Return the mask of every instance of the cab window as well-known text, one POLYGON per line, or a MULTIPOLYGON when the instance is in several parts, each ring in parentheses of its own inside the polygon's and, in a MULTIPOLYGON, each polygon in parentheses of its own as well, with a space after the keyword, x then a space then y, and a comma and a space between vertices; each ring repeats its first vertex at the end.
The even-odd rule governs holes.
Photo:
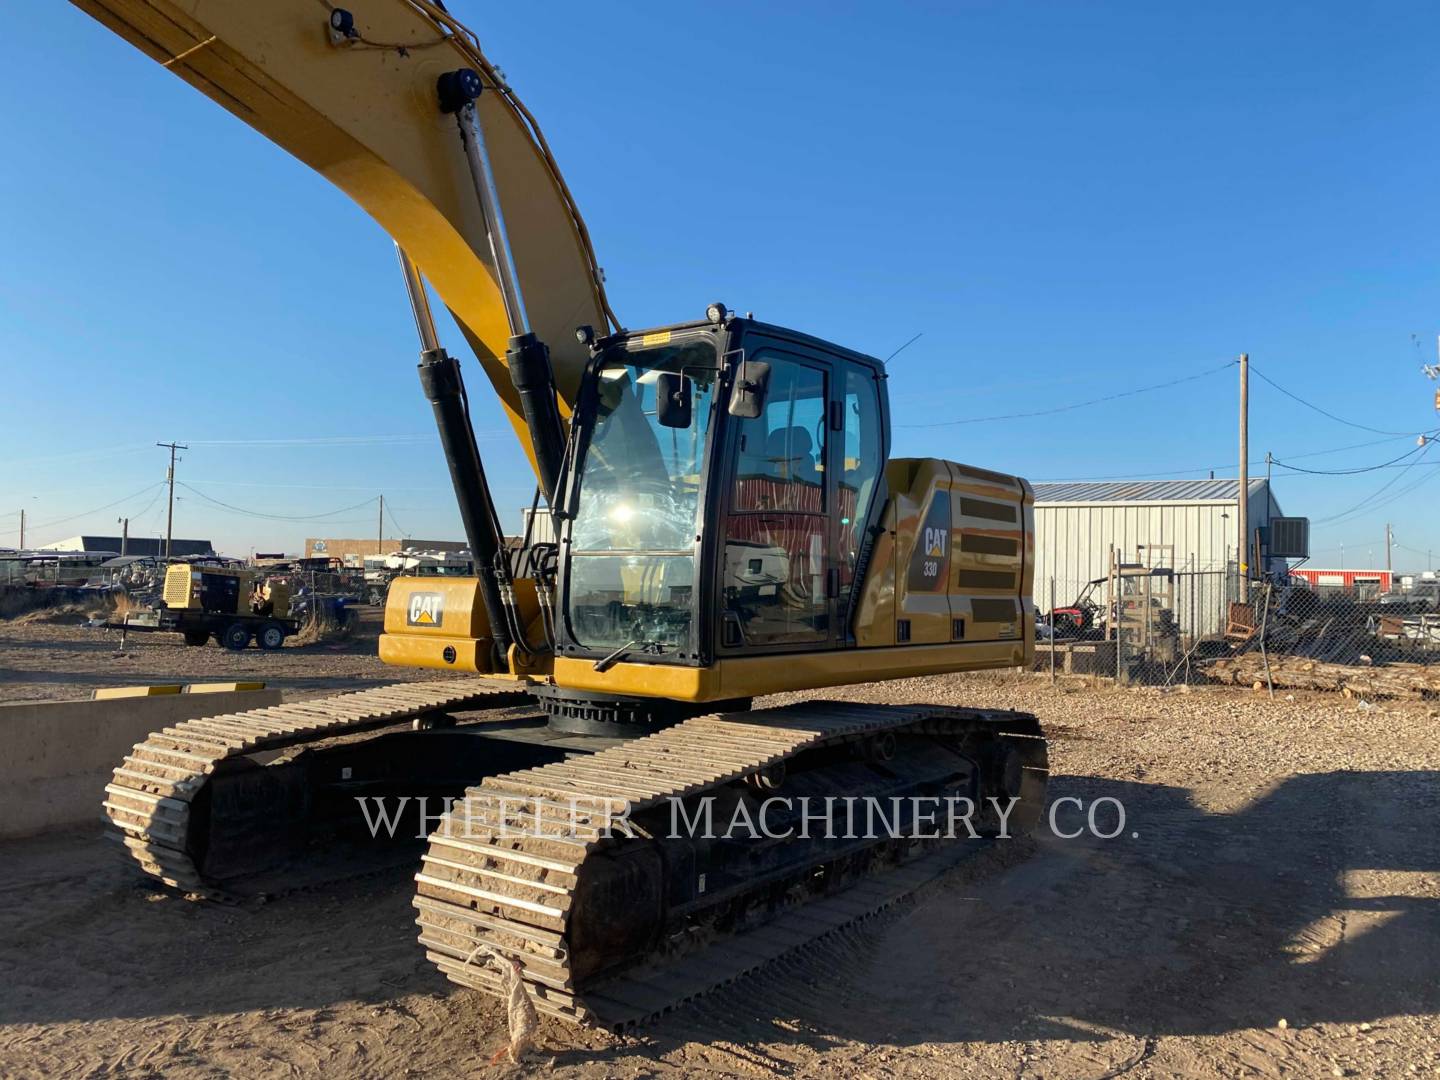
POLYGON ((731 644, 766 645, 821 642, 829 636, 828 607, 825 584, 829 543, 825 472, 827 444, 827 376, 823 370, 776 355, 758 355, 772 366, 762 415, 742 420, 737 431, 736 471, 726 532, 723 591, 726 619, 738 629, 739 639, 731 644))
POLYGON ((765 407, 760 417, 741 421, 739 455, 733 506, 736 511, 785 511, 819 513, 824 511, 825 377, 820 370, 786 362, 773 363, 773 368, 765 407))

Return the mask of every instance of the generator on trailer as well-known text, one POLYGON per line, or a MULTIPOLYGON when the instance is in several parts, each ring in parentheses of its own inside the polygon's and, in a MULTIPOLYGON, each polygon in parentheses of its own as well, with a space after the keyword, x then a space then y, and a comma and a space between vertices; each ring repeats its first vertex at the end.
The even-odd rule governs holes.
POLYGON ((188 646, 202 646, 212 639, 227 649, 244 650, 253 641, 265 651, 282 648, 285 638, 298 632, 299 622, 291 616, 289 587, 282 583, 268 581, 251 570, 203 564, 179 563, 167 567, 160 603, 152 611, 126 614, 118 623, 108 624, 122 630, 179 632, 188 646))
MULTIPOLYGON (((390 586, 379 653, 389 663, 455 671, 461 678, 179 724, 149 738, 118 768, 105 805, 115 832, 147 874, 198 894, 241 892, 354 838, 357 797, 464 792, 427 841, 414 902, 426 954, 454 981, 499 993, 502 979, 477 956, 513 957, 538 1008, 568 1019, 623 1027, 902 896, 954 853, 917 837, 910 810, 885 829, 723 839, 665 829, 668 813, 760 812, 779 799, 866 800, 901 807, 936 798, 994 808, 976 819, 981 833, 1021 829, 1041 816, 1047 772, 1046 743, 1030 715, 923 703, 894 707, 827 701, 752 709, 757 696, 911 676, 1023 666, 1033 658, 1033 493, 1024 479, 939 459, 890 457, 891 420, 883 363, 853 349, 710 304, 703 317, 645 330, 624 329, 611 309, 583 219, 535 120, 465 27, 434 0, 367 0, 352 10, 274 0, 75 0, 83 9, 345 190, 393 236, 420 342, 419 378, 434 415, 477 573, 467 578, 399 577, 390 586), (447 306, 526 450, 555 529, 517 553, 505 542, 470 421, 466 379, 436 333, 427 281, 447 306), (414 729, 354 736, 412 720, 414 729), (426 723, 436 709, 465 723, 426 723), (617 813, 635 827, 607 828, 617 813)), ((739 224, 725 242, 747 243, 739 224)))

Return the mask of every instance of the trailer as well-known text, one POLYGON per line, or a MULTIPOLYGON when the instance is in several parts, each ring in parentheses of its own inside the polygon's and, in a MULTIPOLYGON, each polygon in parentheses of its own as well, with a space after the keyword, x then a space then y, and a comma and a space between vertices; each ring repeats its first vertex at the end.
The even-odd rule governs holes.
POLYGON ((281 649, 286 638, 298 632, 300 622, 291 616, 288 586, 259 579, 252 570, 197 564, 175 564, 167 570, 162 598, 157 606, 149 611, 128 613, 118 622, 106 623, 109 627, 127 631, 180 633, 187 646, 203 646, 211 639, 227 649, 242 650, 254 642, 263 650, 281 649))
POLYGON ((148 612, 128 613, 120 622, 108 622, 106 627, 128 631, 181 633, 187 646, 202 647, 213 638, 217 644, 232 650, 244 650, 253 642, 265 651, 282 648, 286 638, 298 632, 299 622, 293 618, 240 613, 223 613, 159 608, 148 612))

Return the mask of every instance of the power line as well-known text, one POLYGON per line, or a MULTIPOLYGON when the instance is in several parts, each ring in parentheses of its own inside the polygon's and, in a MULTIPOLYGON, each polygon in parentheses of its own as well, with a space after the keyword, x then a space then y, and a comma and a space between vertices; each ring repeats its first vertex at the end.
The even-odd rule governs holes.
MULTIPOLYGON (((166 510, 164 506, 156 505, 154 512, 150 519, 151 530, 157 538, 157 543, 162 537, 162 525, 166 510)), ((163 482, 160 490, 164 489, 163 482)))
POLYGON ((1351 421, 1330 412, 1310 402, 1277 383, 1251 364, 1249 369, 1262 380, 1286 396, 1306 407, 1340 424, 1382 435, 1418 435, 1422 432, 1401 432, 1378 429, 1351 421))
POLYGON ((123 444, 115 446, 94 448, 87 450, 71 451, 59 454, 45 455, 7 459, 7 463, 13 466, 63 462, 68 463, 76 463, 80 461, 112 457, 118 454, 133 453, 149 449, 148 444, 123 444))
POLYGON ((1314 521, 1312 525, 1326 524, 1351 519, 1361 513, 1372 512, 1393 501, 1396 497, 1407 493, 1438 474, 1432 473, 1421 477, 1417 483, 1394 494, 1384 501, 1376 501, 1390 488, 1402 479, 1421 460, 1432 444, 1428 442, 1420 448, 1421 457, 1411 462, 1372 494, 1346 510, 1334 515, 1314 521))
MULTIPOLYGON (((1128 473, 1103 476, 1057 478, 1028 478, 1035 482, 1057 483, 1062 482, 1071 483, 1096 481, 1156 478, 1189 479, 1195 475, 1210 472, 1236 470, 1237 464, 1233 462, 1218 464, 1144 473, 1128 473)), ((1289 461, 1316 457, 1408 439, 1413 436, 1407 434, 1295 454, 1287 454, 1289 461)), ((1249 463, 1252 468, 1263 467, 1267 463, 1265 459, 1257 459, 1249 463)))
POLYGON ((1333 552, 1337 553, 1341 550, 1346 548, 1357 550, 1368 545, 1376 544, 1375 538, 1365 538, 1367 539, 1337 542, 1332 547, 1320 549, 1312 548, 1312 557, 1315 555, 1333 552))
POLYGON ((192 440, 192 444, 198 446, 331 446, 386 445, 400 443, 415 443, 435 440, 434 433, 427 435, 417 433, 413 434, 337 436, 258 439, 192 440))
POLYGON ((1428 551, 1420 550, 1392 540, 1392 545, 1417 555, 1431 555, 1434 551, 1428 551))
MULTIPOLYGON (((265 447, 344 447, 378 445, 397 445, 435 443, 437 437, 432 433, 406 433, 371 435, 354 435, 276 438, 272 439, 225 439, 191 440, 191 446, 238 447, 258 446, 265 447)), ((508 435, 507 430, 497 429, 476 430, 476 437, 481 440, 498 439, 508 435)))
POLYGON ((235 513, 257 518, 284 521, 317 521, 357 510, 370 505, 375 499, 368 499, 354 505, 323 513, 311 515, 282 515, 238 507, 214 498, 188 484, 180 482, 179 485, 208 502, 235 513))
POLYGON ((140 511, 129 516, 137 519, 142 518, 159 500, 161 493, 160 486, 157 484, 157 489, 150 502, 140 511))
POLYGON ((1315 520, 1312 525, 1333 524, 1353 521, 1367 513, 1372 513, 1389 505, 1440 473, 1421 474, 1416 482, 1400 489, 1384 499, 1380 498, 1385 492, 1404 477, 1406 472, 1402 471, 1374 492, 1346 510, 1328 517, 1315 520))
POLYGON ((47 522, 27 527, 37 531, 50 528, 56 525, 64 524, 99 512, 113 508, 138 497, 155 488, 164 487, 165 481, 161 480, 148 485, 122 498, 95 508, 83 512, 47 522))
POLYGON ((1413 437, 1409 434, 1393 436, 1325 449, 1287 455, 1290 460, 1297 460, 1342 452, 1347 450, 1365 448, 1372 446, 1379 445, 1413 437))
POLYGON ((1238 362, 1230 359, 1219 366, 1197 373, 1164 382, 1120 392, 1081 402, 1046 409, 1008 414, 968 418, 946 421, 896 425, 905 428, 933 428, 995 421, 1021 419, 1052 415, 1168 388, 1207 377, 1225 370, 1238 362))
MULTIPOLYGON (((432 433, 391 434, 393 435, 306 437, 266 439, 190 440, 190 446, 238 447, 253 446, 280 447, 337 447, 434 443, 436 436, 432 433)), ((149 449, 151 444, 121 444, 68 452, 7 459, 10 465, 32 465, 56 463, 78 463, 91 460, 112 458, 117 455, 136 453, 149 449)), ((476 437, 481 440, 502 439, 510 434, 506 429, 484 429, 476 432, 476 437)))
MULTIPOLYGON (((302 484, 263 480, 259 481, 233 480, 209 478, 196 478, 194 482, 222 486, 237 486, 270 489, 286 489, 332 491, 373 491, 376 484, 360 485, 320 484, 302 484)), ((406 491, 453 491, 453 487, 434 485, 413 485, 406 482, 406 491)))
POLYGON ((1385 462, 1379 464, 1349 469, 1329 470, 1320 470, 1291 465, 1277 458, 1272 458, 1273 464, 1293 472, 1306 473, 1314 475, 1353 475, 1366 473, 1393 466, 1397 463, 1417 454, 1423 454, 1430 444, 1427 438, 1418 445, 1404 454, 1385 462))
MULTIPOLYGON (((1371 511, 1383 508, 1391 505, 1430 481, 1440 474, 1434 473, 1420 475, 1410 484, 1393 493, 1381 502, 1374 504, 1367 509, 1371 511)), ((1429 464, 1440 464, 1440 462, 1430 462, 1429 464)))
POLYGON ((410 532, 402 527, 398 522, 394 515, 393 510, 387 503, 384 506, 385 513, 395 528, 402 536, 408 540, 411 536, 410 532))

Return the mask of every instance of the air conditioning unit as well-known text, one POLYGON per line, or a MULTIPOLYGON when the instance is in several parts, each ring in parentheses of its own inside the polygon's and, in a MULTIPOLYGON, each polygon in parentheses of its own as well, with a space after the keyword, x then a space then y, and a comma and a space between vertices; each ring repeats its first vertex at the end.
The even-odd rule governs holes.
POLYGON ((1267 554, 1272 557, 1281 558, 1309 558, 1309 519, 1305 517, 1276 517, 1269 520, 1267 554))

